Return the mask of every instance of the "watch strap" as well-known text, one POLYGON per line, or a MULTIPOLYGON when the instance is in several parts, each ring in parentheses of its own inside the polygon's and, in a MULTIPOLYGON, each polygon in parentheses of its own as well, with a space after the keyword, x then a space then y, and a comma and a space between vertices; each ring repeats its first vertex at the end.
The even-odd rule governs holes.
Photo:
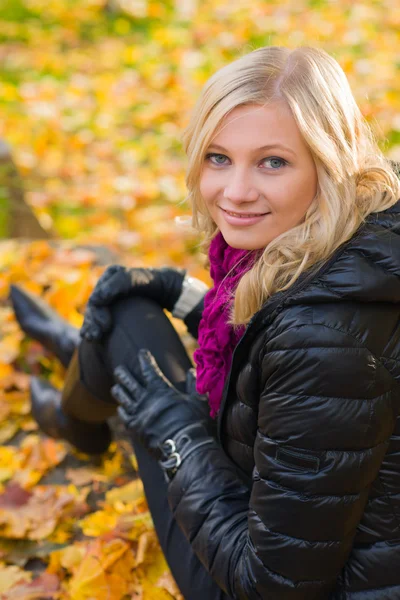
POLYGON ((181 318, 182 319, 189 314, 192 310, 200 301, 208 290, 208 286, 202 281, 191 276, 186 275, 182 284, 182 292, 174 306, 172 311, 172 315, 177 318, 181 318))

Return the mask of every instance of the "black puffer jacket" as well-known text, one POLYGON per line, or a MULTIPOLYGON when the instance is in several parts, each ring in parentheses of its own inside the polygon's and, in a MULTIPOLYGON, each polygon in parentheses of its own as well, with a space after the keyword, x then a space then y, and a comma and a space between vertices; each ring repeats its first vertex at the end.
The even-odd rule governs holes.
POLYGON ((287 291, 274 295, 253 318, 234 352, 230 376, 227 381, 219 421, 220 447, 202 448, 183 463, 169 487, 169 504, 199 557, 223 590, 234 599, 299 600, 400 600, 400 203, 387 211, 371 215, 364 226, 317 271, 305 274, 287 291))

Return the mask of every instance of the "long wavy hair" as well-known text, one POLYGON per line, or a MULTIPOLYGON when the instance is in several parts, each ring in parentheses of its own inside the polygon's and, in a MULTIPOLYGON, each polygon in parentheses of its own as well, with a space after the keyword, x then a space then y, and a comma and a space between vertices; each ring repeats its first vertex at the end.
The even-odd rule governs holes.
POLYGON ((183 143, 188 159, 186 182, 192 213, 191 226, 204 236, 200 245, 207 255, 210 244, 219 230, 210 215, 199 189, 200 180, 205 154, 224 117, 237 106, 252 104, 263 106, 272 101, 285 101, 290 108, 305 142, 311 151, 316 167, 318 180, 317 193, 301 223, 278 236, 264 248, 256 251, 253 265, 242 277, 234 293, 229 323, 235 327, 246 324, 270 296, 291 286, 302 273, 311 267, 327 260, 338 247, 351 238, 370 213, 383 211, 396 203, 400 195, 400 183, 389 160, 384 157, 371 130, 356 103, 344 72, 336 60, 323 50, 305 46, 291 50, 285 47, 271 46, 257 49, 220 69, 207 81, 193 110, 190 121, 183 134, 183 143))

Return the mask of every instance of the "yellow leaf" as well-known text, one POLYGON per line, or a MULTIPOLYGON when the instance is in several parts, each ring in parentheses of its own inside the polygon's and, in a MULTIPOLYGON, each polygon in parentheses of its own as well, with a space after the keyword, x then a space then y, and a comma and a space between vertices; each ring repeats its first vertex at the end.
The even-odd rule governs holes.
POLYGON ((4 566, 0 566, 0 593, 4 593, 11 589, 16 583, 24 581, 27 582, 31 581, 32 576, 31 573, 25 571, 19 567, 15 566, 6 566, 2 565, 4 566))
POLYGON ((137 479, 125 485, 111 490, 106 493, 106 501, 110 504, 116 504, 117 502, 134 503, 142 499, 144 494, 143 485, 142 481, 139 479, 137 479))
POLYGON ((116 527, 118 517, 117 513, 107 511, 103 510, 92 513, 80 521, 80 526, 84 534, 88 536, 95 537, 112 530, 116 527))
POLYGON ((128 544, 122 540, 115 539, 108 542, 98 538, 90 545, 80 564, 74 572, 70 582, 69 588, 71 600, 108 600, 112 598, 122 598, 128 591, 130 586, 129 579, 129 574, 134 565, 132 552, 128 544))
POLYGON ((19 428, 17 421, 13 421, 9 420, 11 421, 5 423, 1 423, 0 428, 0 445, 4 444, 6 442, 12 438, 15 435, 19 428))
POLYGON ((134 470, 135 470, 137 473, 139 469, 137 459, 135 454, 133 453, 132 452, 129 456, 130 461, 134 470))
POLYGON ((11 375, 13 371, 13 370, 10 364, 6 364, 0 361, 0 379, 2 380, 11 375))
POLYGON ((174 596, 170 593, 164 588, 157 587, 146 580, 146 579, 142 581, 142 596, 143 600, 174 600, 174 596))

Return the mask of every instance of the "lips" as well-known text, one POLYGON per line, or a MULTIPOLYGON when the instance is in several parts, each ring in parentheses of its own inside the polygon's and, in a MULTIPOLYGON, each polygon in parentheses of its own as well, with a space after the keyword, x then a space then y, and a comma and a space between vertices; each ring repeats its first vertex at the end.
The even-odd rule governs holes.
POLYGON ((249 227, 254 226, 263 221, 270 213, 260 214, 251 213, 251 216, 245 216, 236 214, 235 216, 231 214, 224 209, 221 208, 223 219, 231 226, 238 228, 249 227))
POLYGON ((263 216, 268 213, 238 213, 226 210, 227 209, 222 209, 224 212, 232 216, 240 218, 250 218, 259 216, 263 216))

